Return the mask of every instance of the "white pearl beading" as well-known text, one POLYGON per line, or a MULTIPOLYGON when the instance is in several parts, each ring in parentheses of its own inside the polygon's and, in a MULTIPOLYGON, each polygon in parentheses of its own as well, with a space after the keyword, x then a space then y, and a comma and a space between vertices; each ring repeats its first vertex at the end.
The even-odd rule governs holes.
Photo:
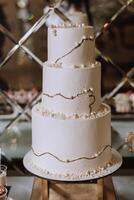
POLYGON ((95 119, 101 117, 102 117, 108 113, 109 111, 108 107, 104 107, 103 104, 98 112, 92 112, 88 114, 77 114, 75 113, 71 115, 67 115, 67 114, 61 112, 57 112, 51 111, 47 109, 44 108, 42 104, 38 104, 36 108, 36 111, 40 113, 42 116, 54 118, 63 120, 70 119, 95 119))

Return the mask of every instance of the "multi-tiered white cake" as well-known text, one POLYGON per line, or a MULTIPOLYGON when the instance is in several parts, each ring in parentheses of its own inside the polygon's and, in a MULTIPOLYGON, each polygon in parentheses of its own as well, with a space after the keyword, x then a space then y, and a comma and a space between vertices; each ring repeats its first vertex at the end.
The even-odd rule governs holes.
POLYGON ((59 176, 67 177, 71 179, 75 177, 86 177, 99 171, 104 169, 109 165, 111 158, 111 114, 109 106, 101 103, 101 64, 95 61, 95 40, 93 27, 81 25, 77 26, 62 26, 56 27, 56 26, 48 28, 48 62, 44 63, 43 74, 43 90, 42 103, 35 106, 32 111, 32 160, 35 166, 43 172, 47 174, 51 174, 59 176))

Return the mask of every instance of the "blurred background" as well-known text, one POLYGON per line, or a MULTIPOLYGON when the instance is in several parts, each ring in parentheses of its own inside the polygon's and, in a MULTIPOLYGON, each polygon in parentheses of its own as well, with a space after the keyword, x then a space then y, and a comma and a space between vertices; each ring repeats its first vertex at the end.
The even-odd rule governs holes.
MULTIPOLYGON (((0 60, 1 64, 0 69, 0 147, 2 148, 3 156, 2 158, 4 162, 10 166, 12 173, 25 174, 26 172, 22 164, 23 157, 28 150, 30 150, 31 140, 31 107, 38 101, 40 101, 40 96, 42 88, 42 68, 41 64, 47 60, 47 26, 53 20, 59 20, 56 15, 48 19, 47 23, 42 26, 35 31, 33 31, 29 39, 24 42, 25 47, 31 52, 27 55, 20 49, 11 55, 10 51, 23 35, 28 32, 37 20, 49 9, 48 5, 49 1, 37 0, 16 0, 12 1, 6 0, 0 0, 0 60)), ((126 159, 123 167, 127 168, 134 165, 134 161, 130 162, 130 158, 133 159, 133 153, 128 150, 131 145, 131 143, 126 147, 125 139, 130 132, 134 133, 134 47, 134 4, 132 0, 100 0, 85 0, 81 1, 75 0, 67 0, 69 1, 64 1, 59 5, 59 9, 66 14, 71 10, 71 12, 77 11, 85 13, 87 18, 88 24, 95 26, 96 42, 96 60, 101 61, 102 65, 102 100, 110 104, 112 109, 113 143, 114 147, 119 150, 126 159)))
MULTIPOLYGON (((100 52, 96 51, 96 59, 102 61, 102 96, 112 91, 126 74, 133 68, 134 62, 134 13, 134 9, 133 2, 120 12, 121 7, 126 6, 127 0, 115 0, 109 1, 107 0, 83 1, 70 0, 61 2, 60 9, 66 13, 70 10, 81 11, 86 13, 88 22, 91 25, 95 27, 96 34, 100 35, 96 39, 96 46, 100 52), (111 26, 103 28, 104 24, 112 20, 111 26)), ((0 70, 0 87, 6 91, 16 91, 20 91, 25 94, 24 90, 28 91, 33 89, 41 92, 42 84, 42 68, 22 51, 18 50, 0 70)), ((17 41, 29 30, 39 17, 41 17, 47 6, 47 2, 40 0, 37 2, 33 0, 18 0, 11 2, 7 0, 1 0, 0 5, 0 22, 14 37, 17 41)), ((47 38, 46 34, 47 30, 44 24, 39 30, 32 34, 25 44, 36 56, 44 62, 47 60, 47 38)), ((13 42, 0 32, 0 60, 3 61, 10 49, 14 46, 13 42)), ((116 92, 128 94, 123 97, 125 102, 133 91, 133 86, 134 77, 133 73, 130 77, 131 81, 126 82, 121 89, 116 92)), ((114 103, 110 98, 110 102, 113 107, 113 111, 115 114, 114 103)), ((131 109, 126 109, 126 110, 132 114, 132 106, 131 109)), ((56 16, 50 19, 55 20, 56 16)), ((121 99, 117 95, 117 99, 121 99)))

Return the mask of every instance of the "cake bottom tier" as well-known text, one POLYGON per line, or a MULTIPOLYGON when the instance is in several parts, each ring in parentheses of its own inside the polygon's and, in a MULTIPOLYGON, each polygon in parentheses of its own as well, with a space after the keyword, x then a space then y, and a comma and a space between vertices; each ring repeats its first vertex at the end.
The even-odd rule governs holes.
POLYGON ((44 110, 40 104, 34 107, 32 111, 32 147, 33 155, 32 160, 35 165, 42 170, 44 170, 49 173, 67 176, 72 176, 80 174, 82 175, 88 174, 96 170, 102 169, 107 166, 111 159, 111 113, 110 109, 106 104, 102 104, 100 109, 97 113, 91 114, 91 116, 86 118, 85 116, 77 116, 77 118, 70 117, 70 118, 64 116, 64 118, 57 114, 55 115, 51 113, 48 116, 48 111, 44 110))

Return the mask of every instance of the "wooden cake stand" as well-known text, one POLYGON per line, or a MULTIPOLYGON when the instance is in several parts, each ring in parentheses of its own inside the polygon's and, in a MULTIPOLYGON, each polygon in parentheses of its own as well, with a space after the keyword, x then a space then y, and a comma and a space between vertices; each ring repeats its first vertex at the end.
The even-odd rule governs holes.
MULTIPOLYGON (((111 161, 112 165, 109 166, 101 171, 96 173, 96 174, 81 178, 77 177, 72 180, 66 177, 57 176, 49 173, 47 173, 39 168, 34 164, 33 153, 34 152, 30 151, 25 155, 23 162, 26 169, 37 177, 39 177, 35 179, 31 200, 49 200, 50 189, 54 190, 55 192, 59 194, 63 197, 68 200, 76 200, 74 199, 81 200, 87 200, 85 199, 94 200, 115 200, 115 194, 112 180, 113 179, 109 176, 119 169, 122 163, 122 158, 121 156, 116 150, 112 149, 112 156, 111 161), (89 187, 91 187, 90 191, 88 192, 90 197, 79 198, 80 194, 83 194, 84 190, 84 187, 81 192, 81 188, 77 185, 80 184, 88 184, 89 187), (70 192, 70 189, 72 194, 72 189, 74 184, 78 187, 74 192, 76 196, 76 190, 77 192, 78 198, 71 198, 70 192), (68 187, 66 186, 69 184, 73 184, 70 188, 69 186, 69 192, 65 192, 67 191, 68 187), (63 186, 67 188, 67 189, 64 189, 63 186)), ((56 199, 54 196, 53 200, 59 200, 61 199, 56 199)), ((87 189, 85 192, 87 196, 87 189)))
MULTIPOLYGON (((63 188, 64 184, 85 184, 87 185, 88 183, 88 187, 91 187, 90 191, 87 198, 83 200, 89 199, 90 200, 116 200, 115 192, 114 189, 112 181, 112 177, 110 176, 111 177, 100 178, 102 179, 97 179, 92 181, 76 182, 69 182, 59 181, 55 181, 39 178, 36 177, 34 183, 31 200, 49 200, 50 190, 51 189, 54 191, 63 198, 63 197, 68 200, 72 200, 71 195, 70 196, 71 191, 68 191, 67 193, 66 189, 63 188), (91 197, 91 193, 93 194, 91 197)), ((80 197, 80 200, 82 200, 82 199, 80 197)), ((54 197, 53 200, 55 200, 54 197)), ((77 188, 76 191, 77 193, 77 188)), ((79 198, 77 199, 78 200, 79 200, 79 198)))

